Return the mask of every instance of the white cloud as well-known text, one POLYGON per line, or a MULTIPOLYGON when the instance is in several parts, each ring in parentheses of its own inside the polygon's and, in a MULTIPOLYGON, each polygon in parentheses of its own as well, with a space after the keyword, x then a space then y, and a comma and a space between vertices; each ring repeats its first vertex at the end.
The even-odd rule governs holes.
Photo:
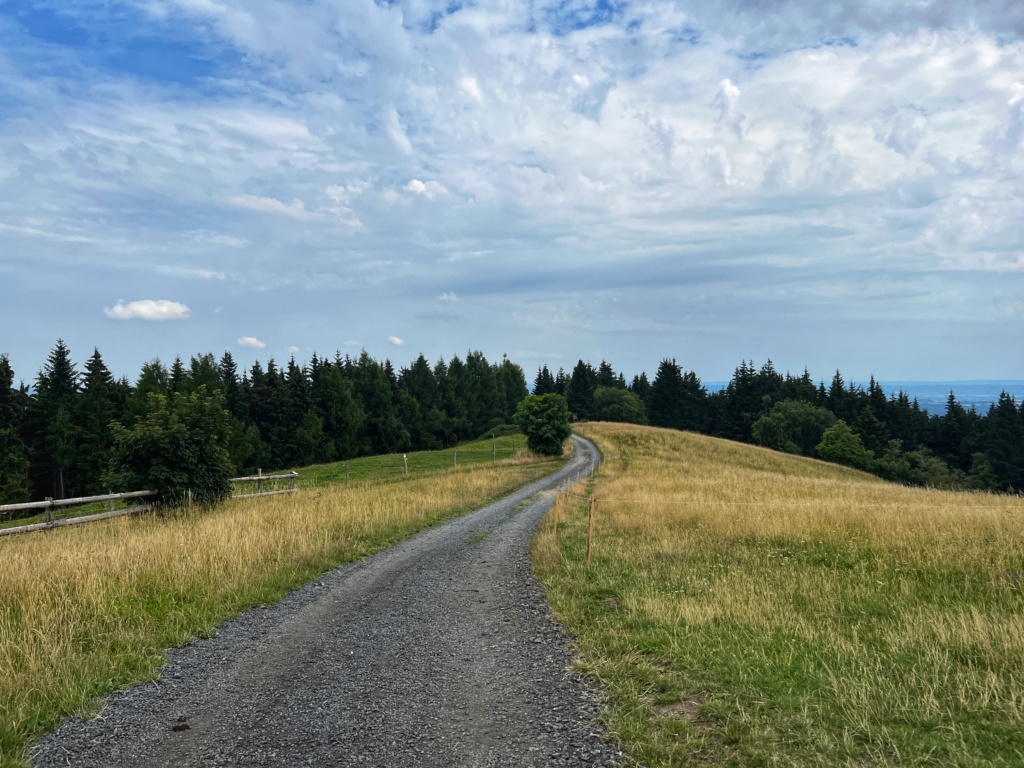
POLYGON ((425 182, 416 179, 412 179, 406 184, 405 189, 410 192, 425 197, 430 200, 449 195, 448 190, 441 184, 433 180, 425 182))
POLYGON ((241 346, 258 349, 262 349, 266 347, 266 343, 256 337, 250 336, 242 336, 237 339, 237 343, 241 346))
POLYGON ((290 203, 286 203, 278 199, 248 195, 230 197, 231 202, 237 206, 261 212, 277 214, 301 220, 307 220, 313 218, 314 214, 305 209, 305 204, 296 198, 290 203))
POLYGON ((115 306, 103 309, 103 313, 109 318, 117 320, 140 320, 155 321, 188 319, 191 313, 190 309, 182 303, 166 300, 139 300, 126 303, 119 301, 115 306))
POLYGON ((193 242, 218 246, 224 246, 232 248, 241 248, 247 245, 248 241, 242 238, 235 236, 201 230, 197 230, 187 234, 193 242))
POLYGON ((459 82, 460 88, 472 97, 477 103, 482 103, 483 99, 483 96, 476 78, 471 76, 465 76, 459 82))
POLYGON ((395 336, 389 336, 388 340, 392 345, 401 346, 405 344, 405 342, 402 338, 395 336))
POLYGON ((392 106, 387 111, 385 119, 387 132, 396 147, 402 154, 409 155, 414 155, 414 149, 403 124, 396 109, 392 106))
POLYGON ((226 274, 220 271, 198 268, 191 268, 168 265, 161 265, 155 268, 160 273, 179 277, 196 278, 203 280, 226 280, 226 274))
MULTIPOLYGON (((123 67, 92 71, 90 55, 13 29, 0 52, 0 102, 19 105, 0 136, 0 259, 8 312, 31 318, 30 296, 41 278, 86 292, 102 279, 111 295, 158 295, 160 274, 198 279, 171 282, 187 304, 224 305, 217 334, 275 323, 305 350, 337 348, 333 332, 370 341, 390 322, 407 323, 424 310, 408 297, 445 302, 464 295, 536 307, 567 286, 579 286, 566 315, 583 317, 553 349, 549 330, 531 326, 507 348, 548 349, 569 359, 601 351, 660 359, 670 341, 642 329, 672 327, 673 297, 717 296, 726 331, 714 341, 733 361, 762 348, 747 345, 756 334, 788 339, 785 321, 813 304, 803 287, 860 281, 874 273, 909 291, 926 279, 968 297, 949 311, 947 331, 1014 292, 999 272, 1019 274, 1022 235, 1019 202, 1024 196, 1024 36, 1018 4, 989 2, 893 4, 874 0, 834 7, 780 0, 769 15, 752 3, 623 5, 609 22, 577 30, 566 5, 533 13, 520 3, 466 7, 452 13, 428 3, 375 4, 309 0, 296 15, 293 3, 232 0, 144 0, 141 35, 209 41, 218 67, 200 79, 165 83, 123 67), (618 316, 586 309, 595 291, 617 286, 642 298, 657 287, 664 302, 635 301, 634 334, 596 335, 618 316), (768 287, 748 306, 736 300, 752 285, 768 287), (237 62, 215 56, 225 45, 238 53, 237 62)), ((503 330, 451 324, 429 338, 445 351, 486 344, 503 330)), ((842 296, 820 313, 870 319, 881 315, 866 303, 842 296)), ((102 23, 112 4, 84 3, 69 11, 102 23)), ((194 339, 186 326, 167 325, 184 353, 194 339)), ((68 319, 39 317, 55 338, 68 319)), ((883 348, 869 340, 817 348, 883 348)))

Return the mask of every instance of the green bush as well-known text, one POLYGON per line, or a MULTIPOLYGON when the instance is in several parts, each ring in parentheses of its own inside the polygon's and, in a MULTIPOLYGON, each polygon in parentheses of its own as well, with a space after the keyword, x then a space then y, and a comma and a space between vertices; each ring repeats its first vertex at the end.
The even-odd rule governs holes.
POLYGON ((110 486, 120 491, 154 490, 161 504, 178 505, 190 499, 198 503, 213 503, 230 495, 229 479, 233 470, 229 457, 229 417, 219 393, 208 394, 204 386, 192 394, 176 393, 170 396, 152 393, 147 396, 145 414, 129 429, 117 423, 112 424, 114 444, 111 468, 106 478, 110 486))
POLYGON ((564 442, 570 436, 569 411, 565 398, 557 394, 529 395, 518 404, 514 419, 515 423, 526 437, 527 447, 533 452, 545 455, 557 456, 562 455, 564 442))
POLYGON ((819 457, 827 461, 852 467, 866 471, 872 471, 874 467, 874 454, 865 448, 859 435, 852 431, 845 421, 839 419, 835 424, 826 430, 816 448, 816 452, 819 457))

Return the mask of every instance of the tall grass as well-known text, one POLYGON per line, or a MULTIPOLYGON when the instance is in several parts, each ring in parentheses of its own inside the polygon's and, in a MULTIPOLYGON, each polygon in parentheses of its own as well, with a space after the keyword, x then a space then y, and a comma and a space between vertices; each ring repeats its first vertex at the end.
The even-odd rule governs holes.
POLYGON ((0 540, 0 765, 22 765, 29 741, 67 714, 88 716, 97 705, 97 696, 157 675, 166 649, 207 633, 226 618, 255 605, 270 602, 335 565, 373 553, 418 530, 469 509, 551 471, 552 464, 525 457, 515 461, 465 467, 424 475, 308 490, 295 495, 233 501, 211 509, 193 509, 162 517, 149 514, 0 540))
POLYGON ((1024 765, 1024 498, 934 491, 891 485, 852 470, 693 434, 595 423, 579 430, 596 441, 606 457, 590 491, 596 500, 593 562, 589 573, 583 565, 587 504, 571 497, 562 499, 557 540, 551 522, 541 528, 534 544, 534 562, 556 610, 578 633, 583 668, 603 681, 614 703, 607 720, 634 758, 648 765, 1024 765))

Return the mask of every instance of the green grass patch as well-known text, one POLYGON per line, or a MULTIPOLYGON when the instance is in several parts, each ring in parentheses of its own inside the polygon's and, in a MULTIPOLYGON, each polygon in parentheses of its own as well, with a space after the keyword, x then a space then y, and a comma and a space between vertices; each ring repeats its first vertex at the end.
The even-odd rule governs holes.
POLYGON ((472 531, 466 538, 466 543, 471 546, 475 545, 483 541, 488 535, 490 531, 484 530, 480 531, 472 531))

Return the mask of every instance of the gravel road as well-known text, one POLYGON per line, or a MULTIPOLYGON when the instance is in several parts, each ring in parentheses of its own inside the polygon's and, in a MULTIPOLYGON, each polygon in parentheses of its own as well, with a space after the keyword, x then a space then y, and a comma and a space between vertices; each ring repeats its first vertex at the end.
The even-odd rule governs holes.
POLYGON ((161 679, 110 697, 99 718, 85 722, 70 718, 39 742, 34 766, 403 766, 610 766, 620 764, 620 750, 602 739, 595 719, 601 705, 597 691, 567 670, 572 658, 567 637, 552 618, 528 564, 528 544, 534 527, 554 499, 554 489, 567 474, 585 473, 598 454, 592 444, 576 437, 573 462, 558 472, 472 514, 427 531, 378 555, 334 570, 271 607, 253 610, 221 626, 217 637, 171 651, 161 679))

